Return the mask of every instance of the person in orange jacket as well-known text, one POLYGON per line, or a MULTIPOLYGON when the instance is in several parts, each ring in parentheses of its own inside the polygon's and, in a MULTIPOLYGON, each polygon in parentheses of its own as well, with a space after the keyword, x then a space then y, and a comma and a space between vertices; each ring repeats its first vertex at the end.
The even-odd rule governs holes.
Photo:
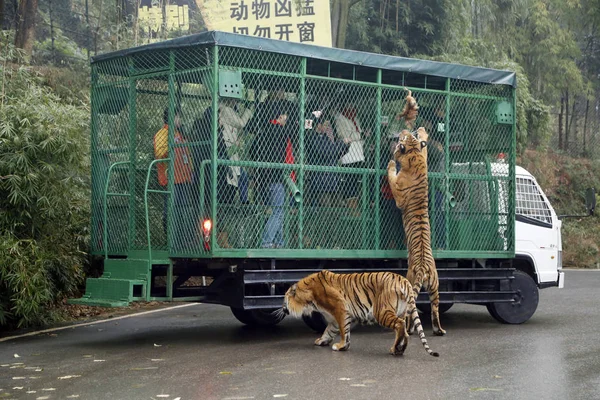
MULTIPOLYGON (((192 212, 194 201, 192 193, 193 163, 189 147, 181 131, 181 125, 179 111, 176 111, 174 118, 174 160, 157 163, 158 182, 166 191, 168 187, 169 169, 170 164, 174 166, 173 176, 174 180, 172 196, 173 196, 173 211, 172 215, 174 231, 172 236, 174 251, 191 250, 195 241, 195 233, 192 212)), ((168 119, 169 113, 167 107, 163 114, 164 125, 154 136, 154 151, 155 159, 162 159, 170 157, 168 138, 168 119)), ((168 201, 169 197, 165 194, 164 198, 163 225, 167 233, 168 209, 168 201)))

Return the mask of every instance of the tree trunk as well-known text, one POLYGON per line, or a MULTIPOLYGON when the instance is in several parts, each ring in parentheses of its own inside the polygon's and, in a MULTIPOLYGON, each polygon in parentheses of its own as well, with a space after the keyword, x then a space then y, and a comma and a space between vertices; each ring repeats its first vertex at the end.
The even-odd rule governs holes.
POLYGON ((54 33, 53 19, 52 12, 52 2, 53 1, 49 0, 49 4, 48 9, 49 13, 50 25, 51 45, 51 56, 53 64, 56 64, 55 42, 54 33))
POLYGON ((342 0, 340 3, 340 17, 338 30, 337 41, 335 47, 340 48, 345 48, 345 43, 348 23, 349 5, 349 0, 342 0))
POLYGON ((161 2, 162 12, 162 20, 161 24, 162 34, 163 39, 166 40, 168 37, 168 32, 166 28, 166 20, 167 20, 166 16, 167 11, 166 11, 169 4, 169 0, 164 0, 161 2))
POLYGON ((542 89, 542 79, 541 64, 539 61, 537 64, 537 85, 536 83, 537 90, 537 94, 538 96, 541 95, 542 89))
POLYGON ((135 17, 133 25, 134 35, 134 43, 136 47, 138 45, 139 23, 138 19, 139 13, 139 9, 141 4, 141 0, 136 0, 136 4, 135 17))
POLYGON ((101 25, 102 20, 103 8, 103 0, 100 1, 99 15, 98 13, 97 24, 94 33, 94 53, 95 57, 97 55, 98 45, 98 37, 101 25))
POLYGON ((586 155, 587 153, 587 131, 588 117, 590 100, 589 99, 589 92, 587 97, 585 113, 584 117, 583 138, 583 154, 586 155))
POLYGON ((360 0, 334 0, 332 6, 331 14, 332 28, 332 43, 334 47, 341 48, 345 48, 345 43, 348 23, 349 9, 360 0))
POLYGON ((387 20, 385 19, 387 14, 388 14, 388 5, 389 1, 385 0, 382 1, 383 6, 381 9, 381 14, 379 14, 379 19, 381 22, 381 32, 383 35, 383 30, 388 27, 387 26, 387 20))
POLYGON ((396 0, 396 13, 395 17, 396 27, 395 31, 397 35, 399 31, 399 6, 400 0, 396 0))
POLYGON ((570 119, 570 125, 569 130, 572 135, 572 143, 576 153, 578 153, 578 137, 577 114, 577 99, 576 96, 573 100, 573 104, 570 119))
POLYGON ((15 47, 23 49, 25 53, 26 62, 29 62, 31 58, 33 46, 35 38, 35 22, 38 4, 38 0, 20 0, 17 15, 17 27, 15 37, 15 47))
POLYGON ((5 15, 4 10, 4 0, 0 0, 0 29, 3 30, 4 30, 4 19, 5 15))
POLYGON ((558 140, 559 140, 558 144, 559 150, 563 150, 564 145, 563 142, 563 122, 564 102, 564 96, 561 96, 561 106, 559 115, 558 128, 558 140))
POLYGON ((333 0, 331 4, 331 24, 332 46, 336 47, 340 13, 339 10, 339 6, 340 0, 333 0))
POLYGON ((567 151, 569 150, 569 92, 567 88, 565 95, 565 109, 566 113, 565 118, 565 135, 564 146, 564 150, 567 151))
POLYGON ((18 0, 12 0, 12 18, 10 22, 9 20, 9 24, 8 29, 12 29, 16 30, 17 24, 17 18, 16 18, 18 11, 19 3, 18 5, 18 0))
POLYGON ((85 7, 86 27, 86 43, 87 59, 89 62, 90 58, 90 41, 91 31, 89 21, 89 7, 88 0, 85 0, 85 7))

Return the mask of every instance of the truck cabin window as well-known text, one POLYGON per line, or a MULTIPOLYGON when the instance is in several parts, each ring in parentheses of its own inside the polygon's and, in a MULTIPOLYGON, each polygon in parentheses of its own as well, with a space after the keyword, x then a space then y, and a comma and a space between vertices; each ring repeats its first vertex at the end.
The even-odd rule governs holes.
POLYGON ((516 214, 521 216, 548 224, 552 225, 552 219, 550 210, 538 188, 531 179, 521 178, 517 178, 516 203, 516 214))

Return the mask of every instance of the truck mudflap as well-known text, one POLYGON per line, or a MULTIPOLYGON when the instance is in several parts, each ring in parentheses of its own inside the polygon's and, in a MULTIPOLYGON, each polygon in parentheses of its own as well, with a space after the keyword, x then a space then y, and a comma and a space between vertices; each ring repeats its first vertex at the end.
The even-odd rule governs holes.
MULTIPOLYGON (((515 268, 438 268, 438 273, 440 284, 440 303, 456 303, 483 304, 493 302, 513 302, 517 293, 510 288, 510 282, 514 277, 515 268)), ((272 309, 281 307, 285 291, 290 285, 307 276, 321 270, 315 269, 282 269, 278 270, 243 270, 244 295, 243 302, 243 309, 272 309)), ((329 269, 333 272, 340 273, 372 272, 383 271, 394 272, 406 276, 407 268, 395 268, 393 269, 376 269, 365 271, 353 269, 329 269)), ((428 303, 429 299, 426 292, 421 292, 416 303, 428 303)))
POLYGON ((558 278, 558 287, 559 289, 563 289, 564 288, 565 278, 565 274, 563 271, 559 271, 558 278))

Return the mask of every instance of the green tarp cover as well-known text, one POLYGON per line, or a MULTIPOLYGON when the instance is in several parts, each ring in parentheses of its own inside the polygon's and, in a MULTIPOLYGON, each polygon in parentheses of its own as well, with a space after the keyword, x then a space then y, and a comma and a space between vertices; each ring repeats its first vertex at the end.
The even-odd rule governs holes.
POLYGON ((138 53, 203 45, 213 45, 242 48, 297 56, 388 70, 413 73, 493 84, 509 85, 516 88, 516 76, 514 72, 462 65, 392 56, 311 45, 216 31, 209 31, 201 33, 99 55, 91 59, 93 63, 138 53))

